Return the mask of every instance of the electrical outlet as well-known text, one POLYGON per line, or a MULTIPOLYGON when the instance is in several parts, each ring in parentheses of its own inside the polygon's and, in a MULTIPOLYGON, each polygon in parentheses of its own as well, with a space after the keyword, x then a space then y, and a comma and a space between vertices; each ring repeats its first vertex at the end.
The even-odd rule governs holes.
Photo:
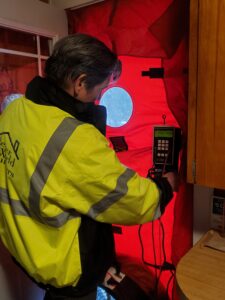
POLYGON ((211 228, 212 228, 222 233, 224 233, 225 229, 225 198, 223 197, 216 196, 214 195, 211 200, 211 228))

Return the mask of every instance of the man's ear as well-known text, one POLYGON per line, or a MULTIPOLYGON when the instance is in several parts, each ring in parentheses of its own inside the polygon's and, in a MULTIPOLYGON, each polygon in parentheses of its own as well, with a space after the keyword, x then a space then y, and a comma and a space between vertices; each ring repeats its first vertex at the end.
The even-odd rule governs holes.
POLYGON ((74 85, 74 90, 76 95, 79 95, 79 93, 84 87, 85 89, 85 84, 86 74, 82 74, 75 80, 74 85))

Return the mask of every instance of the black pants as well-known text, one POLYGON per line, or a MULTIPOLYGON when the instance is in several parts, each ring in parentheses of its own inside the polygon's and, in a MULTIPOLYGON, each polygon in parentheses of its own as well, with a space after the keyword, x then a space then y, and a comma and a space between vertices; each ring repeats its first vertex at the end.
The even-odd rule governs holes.
MULTIPOLYGON (((155 300, 155 298, 150 295, 145 294, 145 293, 132 279, 127 276, 125 276, 125 277, 116 287, 113 291, 110 290, 106 288, 103 288, 116 299, 119 300, 155 300)), ((73 291, 72 289, 69 293, 67 288, 66 291, 63 295, 63 290, 59 289, 58 290, 53 288, 54 289, 49 289, 46 293, 44 300, 96 300, 96 298, 97 290, 88 294, 84 296, 73 296, 73 291)))

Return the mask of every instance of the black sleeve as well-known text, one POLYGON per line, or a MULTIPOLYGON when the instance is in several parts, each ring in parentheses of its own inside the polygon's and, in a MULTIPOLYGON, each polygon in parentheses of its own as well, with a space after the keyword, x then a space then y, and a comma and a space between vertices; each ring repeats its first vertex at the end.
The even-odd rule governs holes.
POLYGON ((168 204, 173 197, 173 191, 171 186, 168 181, 166 177, 163 177, 159 178, 154 178, 152 179, 157 185, 161 192, 160 205, 161 214, 163 214, 165 210, 166 205, 168 204))

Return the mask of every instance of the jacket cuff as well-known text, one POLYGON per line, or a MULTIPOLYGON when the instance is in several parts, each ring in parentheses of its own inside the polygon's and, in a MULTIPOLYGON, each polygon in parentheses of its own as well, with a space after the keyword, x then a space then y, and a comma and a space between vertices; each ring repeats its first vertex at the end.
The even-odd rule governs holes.
POLYGON ((165 210, 166 205, 168 204, 173 197, 173 191, 171 186, 168 181, 166 177, 163 177, 159 178, 153 178, 153 180, 157 185, 160 190, 160 206, 161 214, 163 214, 165 210))

